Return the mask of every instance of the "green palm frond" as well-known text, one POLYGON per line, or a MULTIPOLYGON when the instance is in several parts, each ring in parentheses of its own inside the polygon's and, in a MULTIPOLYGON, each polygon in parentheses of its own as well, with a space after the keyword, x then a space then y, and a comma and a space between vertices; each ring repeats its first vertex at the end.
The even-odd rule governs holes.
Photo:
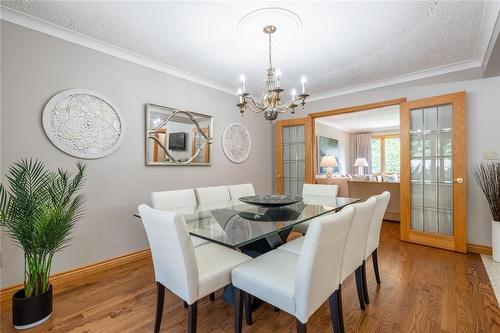
POLYGON ((53 255, 68 245, 74 224, 80 219, 83 213, 83 195, 77 193, 82 188, 85 172, 85 166, 77 161, 77 173, 73 175, 67 171, 60 169, 55 172, 48 171, 41 161, 29 159, 24 159, 10 166, 7 178, 9 185, 9 191, 0 183, 0 225, 4 227, 15 243, 23 249, 25 254, 25 292, 27 296, 35 295, 42 293, 48 289, 51 264, 53 255))

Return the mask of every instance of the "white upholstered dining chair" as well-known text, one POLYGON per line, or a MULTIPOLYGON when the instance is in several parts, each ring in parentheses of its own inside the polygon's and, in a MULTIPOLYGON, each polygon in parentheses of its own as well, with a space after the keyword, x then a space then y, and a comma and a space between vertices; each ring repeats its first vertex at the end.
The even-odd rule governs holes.
POLYGON ((193 206, 197 205, 196 197, 195 193, 193 189, 183 189, 179 190, 174 190, 154 192, 151 193, 151 199, 153 208, 161 210, 169 210, 175 208, 193 206))
POLYGON ((231 200, 228 188, 227 186, 217 186, 213 187, 203 187, 195 189, 196 195, 198 202, 198 204, 203 205, 222 202, 228 202, 231 200))
MULTIPOLYGON (((377 199, 372 197, 364 202, 355 204, 348 206, 354 208, 354 215, 348 235, 344 254, 342 264, 339 288, 337 293, 338 297, 339 311, 341 330, 343 333, 342 294, 342 283, 354 272, 355 276, 358 298, 361 310, 365 309, 362 275, 362 268, 369 229, 374 211, 377 203, 377 199)), ((295 254, 301 254, 305 241, 305 237, 300 237, 277 248, 295 254)))
MULTIPOLYGON (((308 198, 312 198, 317 199, 322 197, 332 199, 337 197, 338 185, 311 184, 304 184, 303 189, 302 195, 304 202, 308 202, 308 198)), ((307 221, 296 225, 292 229, 305 235, 311 222, 312 221, 307 221)))
MULTIPOLYGON (((176 190, 153 192, 151 194, 151 199, 153 208, 161 210, 168 210, 178 212, 184 211, 182 210, 189 207, 195 207, 197 204, 196 196, 193 189, 182 189, 180 190, 176 190)), ((191 236, 192 242, 195 247, 201 246, 201 245, 209 243, 209 241, 203 239, 195 236, 191 236)))
POLYGON ((155 277, 157 284, 157 303, 155 325, 154 331, 159 332, 162 318, 165 289, 166 288, 184 300, 188 305, 188 332, 196 332, 197 310, 197 300, 231 283, 231 270, 252 258, 235 250, 212 243, 194 248, 188 233, 184 220, 180 214, 173 212, 157 210, 143 204, 138 207, 146 231, 152 254, 155 277))
POLYGON ((337 291, 339 286, 341 267, 347 236, 354 213, 354 208, 347 207, 339 213, 327 215, 317 218, 310 226, 309 231, 304 238, 303 249, 299 255, 279 248, 264 254, 235 268, 232 272, 232 283, 237 288, 235 301, 236 307, 235 332, 241 333, 242 327, 242 306, 244 294, 250 294, 296 317, 297 332, 306 332, 307 319, 329 298, 332 322, 335 332, 339 333, 340 326, 337 302, 338 302, 337 291))
POLYGON ((230 185, 229 184, 228 189, 230 193, 231 200, 234 201, 239 200, 239 198, 246 196, 254 196, 255 194, 254 188, 252 184, 248 183, 246 184, 230 185))
MULTIPOLYGON (((341 277, 340 281, 341 285, 354 271, 355 274, 356 284, 359 303, 362 310, 365 310, 362 275, 362 267, 364 259, 364 253, 366 246, 367 239, 372 217, 377 203, 377 199, 372 197, 361 203, 353 204, 355 211, 353 219, 346 243, 346 247, 342 264, 341 277)), ((339 293, 340 301, 341 303, 341 288, 339 288, 339 293)))
POLYGON ((315 184, 304 184, 302 194, 303 197, 312 196, 327 196, 333 198, 337 197, 338 189, 338 185, 315 184))
POLYGON ((362 269, 363 284, 364 298, 366 303, 369 304, 369 299, 366 274, 366 262, 371 255, 377 284, 381 284, 378 263, 378 249, 382 224, 384 217, 390 198, 390 192, 385 191, 381 194, 373 196, 377 199, 377 203, 372 218, 369 229, 365 252, 362 269))

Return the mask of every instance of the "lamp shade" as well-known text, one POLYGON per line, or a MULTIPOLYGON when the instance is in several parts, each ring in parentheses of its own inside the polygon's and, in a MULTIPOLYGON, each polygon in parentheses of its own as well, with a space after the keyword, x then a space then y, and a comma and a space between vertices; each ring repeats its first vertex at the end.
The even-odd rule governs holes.
POLYGON ((369 166, 367 161, 366 158, 357 158, 354 164, 355 167, 367 167, 369 166))
POLYGON ((320 167, 337 167, 338 165, 335 156, 323 156, 320 163, 320 167))

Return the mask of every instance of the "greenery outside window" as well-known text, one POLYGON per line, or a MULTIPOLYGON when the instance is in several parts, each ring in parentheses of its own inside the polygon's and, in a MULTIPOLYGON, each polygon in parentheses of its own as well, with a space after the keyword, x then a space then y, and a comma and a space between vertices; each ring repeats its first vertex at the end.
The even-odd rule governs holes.
POLYGON ((372 173, 374 174, 391 173, 389 174, 400 173, 400 141, 399 134, 395 134, 393 135, 388 135, 374 136, 372 139, 372 173))

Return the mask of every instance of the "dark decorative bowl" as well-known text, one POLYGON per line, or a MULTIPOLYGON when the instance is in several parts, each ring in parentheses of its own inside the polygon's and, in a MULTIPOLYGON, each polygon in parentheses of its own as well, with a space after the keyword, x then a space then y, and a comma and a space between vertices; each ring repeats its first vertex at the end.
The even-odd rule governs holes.
POLYGON ((302 197, 294 195, 285 195, 273 194, 271 195, 264 195, 248 196, 239 198, 239 200, 245 203, 258 206, 267 207, 278 207, 285 206, 297 203, 302 201, 302 197))
POLYGON ((304 206, 295 208, 295 205, 294 208, 284 207, 268 207, 265 209, 265 213, 244 212, 240 212, 239 216, 247 220, 255 221, 260 222, 273 222, 292 221, 297 219, 300 215, 304 206))

